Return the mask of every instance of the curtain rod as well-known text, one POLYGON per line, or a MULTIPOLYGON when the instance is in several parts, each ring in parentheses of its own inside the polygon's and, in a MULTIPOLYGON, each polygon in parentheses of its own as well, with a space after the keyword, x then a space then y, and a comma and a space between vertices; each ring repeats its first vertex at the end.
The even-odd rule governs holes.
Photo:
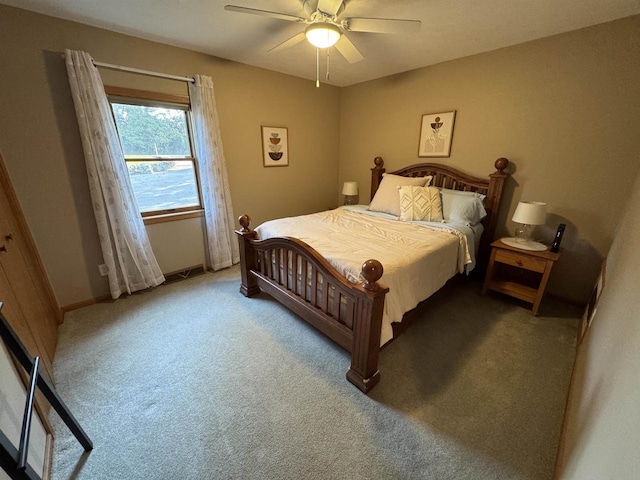
MULTIPOLYGON (((144 75, 162 78, 179 81, 183 81, 191 83, 194 83, 195 81, 193 77, 184 77, 150 71, 135 68, 112 64, 100 62, 93 60, 94 66, 99 67, 144 75)), ((64 54, 62 54, 62 55, 64 59, 64 54)))
POLYGON ((117 65, 94 61, 93 62, 96 67, 101 67, 109 69, 117 70, 151 76, 163 78, 172 80, 183 81, 191 83, 195 82, 194 78, 190 77, 184 77, 150 71, 140 69, 117 65))

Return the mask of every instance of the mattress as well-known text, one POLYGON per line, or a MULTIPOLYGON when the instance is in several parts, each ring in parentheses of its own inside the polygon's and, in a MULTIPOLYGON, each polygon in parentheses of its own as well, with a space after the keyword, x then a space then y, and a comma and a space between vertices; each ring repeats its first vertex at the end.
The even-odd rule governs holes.
POLYGON ((311 246, 352 283, 362 282, 361 271, 363 262, 372 258, 381 262, 385 271, 379 283, 390 288, 385 300, 380 346, 393 338, 392 323, 401 321, 404 314, 438 290, 455 274, 470 270, 475 263, 475 249, 481 228, 473 228, 462 225, 431 222, 402 222, 392 216, 368 211, 366 207, 357 205, 308 215, 278 219, 263 223, 255 229, 259 239, 278 237, 296 237, 311 246))

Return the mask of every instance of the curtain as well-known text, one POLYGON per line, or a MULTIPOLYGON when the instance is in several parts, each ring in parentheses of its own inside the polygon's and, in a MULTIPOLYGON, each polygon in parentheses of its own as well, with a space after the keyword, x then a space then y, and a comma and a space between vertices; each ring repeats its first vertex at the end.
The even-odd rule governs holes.
POLYGON ((66 49, 65 60, 83 147, 91 196, 104 262, 108 269, 108 278, 112 298, 116 299, 125 292, 129 293, 162 284, 165 279, 153 254, 141 216, 134 197, 127 168, 109 103, 105 93, 101 78, 89 54, 79 51, 73 51, 66 49))
POLYGON ((214 270, 228 267, 239 262, 239 247, 234 232, 234 221, 231 197, 216 107, 212 79, 203 75, 194 75, 195 82, 189 84, 195 146, 199 167, 201 190, 205 213, 208 264, 214 270))

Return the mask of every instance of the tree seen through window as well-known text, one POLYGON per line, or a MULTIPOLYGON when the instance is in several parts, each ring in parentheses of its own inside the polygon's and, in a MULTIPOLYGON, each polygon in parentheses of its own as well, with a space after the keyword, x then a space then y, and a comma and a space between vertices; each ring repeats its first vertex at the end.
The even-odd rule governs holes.
POLYGON ((140 210, 144 215, 187 210, 200 207, 195 167, 189 134, 187 112, 179 108, 126 104, 113 101, 112 106, 113 112, 135 195, 140 210))

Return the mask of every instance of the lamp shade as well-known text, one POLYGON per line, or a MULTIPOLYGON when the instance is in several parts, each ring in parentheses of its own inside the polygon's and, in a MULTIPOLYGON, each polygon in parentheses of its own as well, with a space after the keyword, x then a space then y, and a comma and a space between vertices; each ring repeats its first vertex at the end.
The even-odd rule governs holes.
POLYGON ((318 48, 327 48, 333 46, 339 39, 341 35, 340 29, 336 26, 330 23, 324 22, 320 22, 309 25, 306 29, 305 34, 307 39, 310 43, 318 48))
POLYGON ((546 211, 546 203, 542 202, 519 202, 512 218, 512 222, 528 225, 542 225, 545 223, 546 211))
POLYGON ((353 181, 346 181, 343 185, 342 194, 346 196, 353 196, 358 195, 358 186, 357 182, 353 181))

